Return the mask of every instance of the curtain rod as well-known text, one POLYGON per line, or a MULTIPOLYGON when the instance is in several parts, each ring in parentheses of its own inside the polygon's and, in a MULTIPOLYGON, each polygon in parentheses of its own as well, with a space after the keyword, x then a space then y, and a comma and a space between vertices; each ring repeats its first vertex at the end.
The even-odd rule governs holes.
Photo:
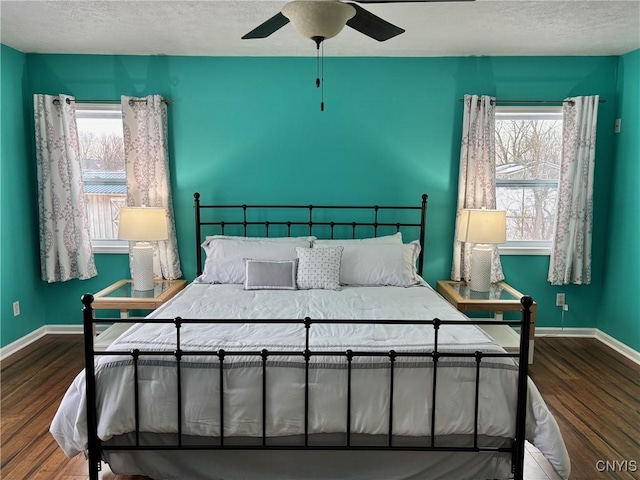
MULTIPOLYGON (((120 104, 122 100, 112 100, 114 99, 106 100, 83 100, 73 99, 77 103, 100 104, 105 104, 103 103, 112 104, 120 104)), ((147 102, 147 99, 130 99, 130 102, 147 102)), ((169 99, 163 99, 162 102, 168 105, 174 102, 169 99)), ((57 98, 53 101, 59 103, 61 99, 57 98)), ((73 100, 67 99, 67 103, 69 103, 73 100)))
MULTIPOLYGON (((503 100, 499 99, 494 100, 490 100, 492 104, 499 103, 530 104, 537 104, 558 103, 574 103, 573 100, 511 100, 505 99, 503 100)), ((599 103, 606 103, 606 100, 600 98, 599 103)), ((459 102, 464 102, 464 98, 460 99, 459 98, 459 102)))

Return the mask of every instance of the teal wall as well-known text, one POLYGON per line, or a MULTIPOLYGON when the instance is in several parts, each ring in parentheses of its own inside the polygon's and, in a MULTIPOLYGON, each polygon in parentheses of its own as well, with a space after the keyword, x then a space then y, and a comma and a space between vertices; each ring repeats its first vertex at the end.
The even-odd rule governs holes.
MULTIPOLYGON (((325 58, 325 112, 319 111, 320 93, 314 88, 315 58, 266 58, 46 55, 28 54, 27 61, 29 71, 25 111, 32 111, 31 93, 70 93, 81 99, 118 99, 121 94, 136 95, 159 93, 173 101, 169 108, 171 171, 180 253, 186 278, 192 280, 194 272, 192 192, 200 191, 204 202, 388 203, 416 204, 423 192, 430 194, 424 276, 431 283, 449 276, 456 198, 462 106, 458 100, 466 93, 492 94, 500 98, 561 99, 571 95, 598 94, 608 101, 600 107, 595 190, 593 284, 588 286, 551 287, 546 280, 548 256, 502 257, 507 281, 537 300, 539 326, 560 326, 560 311, 555 306, 555 292, 565 291, 571 308, 565 316, 564 326, 596 327, 598 306, 604 283, 604 256, 615 139, 611 128, 616 114, 617 57, 520 57, 410 58, 325 58)), ((47 313, 47 323, 72 323, 77 316, 76 298, 85 291, 94 291, 128 274, 125 255, 97 255, 99 277, 88 281, 44 286, 44 295, 51 308, 47 313)))
POLYGON ((0 167, 1 171, 0 190, 0 341, 3 346, 45 325, 44 288, 40 278, 37 207, 35 183, 35 163, 31 158, 27 124, 32 120, 24 108, 24 88, 26 73, 27 55, 1 44, 0 57, 1 83, 0 88, 0 167), (20 302, 21 314, 14 318, 12 305, 15 300, 20 302))
POLYGON ((617 118, 621 118, 622 126, 620 134, 616 135, 615 165, 612 177, 608 246, 605 264, 603 291, 598 320, 598 328, 640 352, 640 288, 636 279, 637 273, 640 269, 640 254, 638 248, 640 241, 640 49, 622 56, 619 59, 617 92, 618 104, 617 118))

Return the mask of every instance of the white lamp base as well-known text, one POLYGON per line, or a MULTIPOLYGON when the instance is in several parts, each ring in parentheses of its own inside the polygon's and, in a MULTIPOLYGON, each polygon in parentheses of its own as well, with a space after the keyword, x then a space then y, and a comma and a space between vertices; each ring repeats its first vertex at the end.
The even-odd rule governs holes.
POLYGON ((132 249, 132 276, 133 290, 140 291, 154 290, 153 257, 153 248, 149 242, 138 242, 132 249))
POLYGON ((491 284, 491 265, 493 249, 491 245, 483 244, 476 244, 472 249, 470 281, 470 288, 472 291, 483 292, 488 292, 491 284))

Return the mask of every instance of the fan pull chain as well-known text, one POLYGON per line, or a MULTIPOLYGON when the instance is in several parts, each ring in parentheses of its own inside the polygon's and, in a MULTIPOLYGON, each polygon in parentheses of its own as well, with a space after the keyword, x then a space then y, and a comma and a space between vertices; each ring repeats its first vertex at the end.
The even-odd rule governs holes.
POLYGON ((321 111, 324 111, 324 43, 322 43, 321 64, 321 111))
POLYGON ((316 80, 316 88, 321 88, 321 102, 320 107, 321 111, 324 111, 324 42, 323 44, 324 37, 316 36, 311 38, 316 42, 317 49, 316 54, 316 69, 317 73, 316 80), (322 44, 322 51, 319 50, 322 44))
POLYGON ((320 45, 318 42, 317 46, 316 61, 316 88, 319 88, 321 84, 320 75, 320 57, 319 59, 320 51, 320 45))

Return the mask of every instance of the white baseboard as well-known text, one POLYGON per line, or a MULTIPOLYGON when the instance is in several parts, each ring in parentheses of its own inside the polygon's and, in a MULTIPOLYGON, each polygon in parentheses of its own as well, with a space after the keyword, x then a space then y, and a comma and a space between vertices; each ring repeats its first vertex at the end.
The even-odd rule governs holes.
POLYGON ((596 328, 567 328, 545 327, 535 327, 535 337, 572 337, 595 338, 597 330, 596 328))
POLYGON ((1 361, 13 354, 24 348, 37 340, 43 337, 47 332, 47 326, 42 326, 34 331, 9 344, 4 347, 0 348, 0 361, 1 361))
POLYGON ((536 327, 535 332, 535 337, 572 337, 595 338, 609 347, 636 363, 640 365, 640 353, 625 344, 596 328, 560 328, 536 327))
POLYGON ((46 325, 47 334, 83 334, 83 325, 46 325))
POLYGON ((598 329, 596 333, 596 338, 603 343, 629 359, 640 365, 640 353, 616 339, 598 329))
MULTIPOLYGON (((8 357, 48 334, 83 334, 83 325, 47 325, 39 328, 32 332, 9 344, 4 347, 0 348, 0 361, 4 360, 8 357)), ((108 327, 105 325, 98 324, 96 329, 99 334, 108 327)))

